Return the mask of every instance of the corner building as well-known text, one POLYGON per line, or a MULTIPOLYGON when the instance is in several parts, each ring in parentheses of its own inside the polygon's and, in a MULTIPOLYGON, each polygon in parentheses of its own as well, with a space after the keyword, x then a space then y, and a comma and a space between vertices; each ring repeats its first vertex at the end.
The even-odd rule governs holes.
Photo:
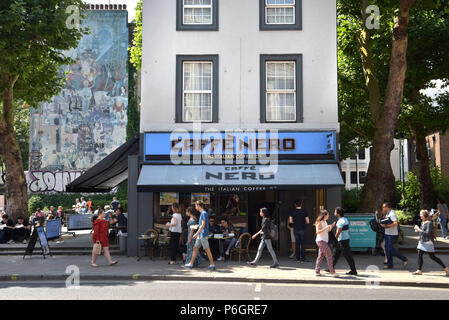
MULTIPOLYGON (((289 213, 296 199, 303 199, 312 222, 321 208, 332 210, 341 203, 342 179, 338 165, 337 40, 336 0, 145 0, 143 14, 143 39, 142 90, 140 155, 129 158, 129 225, 128 254, 137 255, 138 243, 136 237, 147 229, 165 224, 169 220, 167 213, 170 203, 177 202, 184 208, 197 199, 204 199, 216 217, 225 216, 237 227, 253 234, 260 229, 259 209, 264 206, 269 208, 280 230, 275 249, 282 255, 290 250, 290 234, 286 226, 289 213), (278 160, 274 165, 264 164, 259 160, 276 154, 278 160), (176 161, 182 153, 185 161, 176 161)), ((308 242, 313 245, 315 234, 313 227, 308 225, 308 242)))

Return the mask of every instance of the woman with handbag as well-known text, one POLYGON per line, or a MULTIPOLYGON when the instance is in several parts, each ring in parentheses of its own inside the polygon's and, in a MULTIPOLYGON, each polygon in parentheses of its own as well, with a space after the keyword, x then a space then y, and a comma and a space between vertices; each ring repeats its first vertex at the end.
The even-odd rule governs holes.
POLYGON ((109 223, 105 219, 105 213, 103 209, 99 209, 98 218, 93 221, 93 227, 94 231, 92 236, 93 244, 92 258, 91 267, 99 267, 96 263, 97 256, 101 254, 101 249, 103 248, 104 255, 108 262, 110 266, 117 264, 117 261, 112 261, 109 250, 109 242, 108 237, 109 223))
POLYGON ((445 266, 443 262, 439 258, 434 255, 435 250, 434 245, 434 238, 433 234, 434 228, 429 212, 426 210, 421 210, 420 213, 421 220, 423 221, 420 228, 415 224, 415 232, 421 233, 420 238, 417 249, 418 249, 418 270, 412 274, 415 275, 422 275, 423 257, 424 252, 428 253, 431 259, 438 263, 445 271, 447 276, 449 276, 449 268, 445 266))

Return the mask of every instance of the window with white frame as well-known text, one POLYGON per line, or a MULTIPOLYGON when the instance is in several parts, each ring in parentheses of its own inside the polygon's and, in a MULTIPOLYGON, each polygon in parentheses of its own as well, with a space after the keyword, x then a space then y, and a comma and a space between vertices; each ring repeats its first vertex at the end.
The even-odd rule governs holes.
POLYGON ((183 0, 183 25, 211 25, 213 22, 213 14, 212 10, 213 6, 213 0, 183 0))
POLYGON ((292 122, 296 121, 297 112, 296 107, 296 61, 266 61, 266 122, 275 121, 277 122, 282 121, 292 122))
POLYGON ((265 23, 269 25, 280 24, 284 25, 288 24, 295 25, 295 17, 296 13, 295 10, 296 0, 265 0, 265 23))
POLYGON ((197 121, 206 122, 212 122, 213 98, 213 63, 209 61, 184 61, 182 67, 183 86, 182 101, 182 117, 185 122, 197 121))

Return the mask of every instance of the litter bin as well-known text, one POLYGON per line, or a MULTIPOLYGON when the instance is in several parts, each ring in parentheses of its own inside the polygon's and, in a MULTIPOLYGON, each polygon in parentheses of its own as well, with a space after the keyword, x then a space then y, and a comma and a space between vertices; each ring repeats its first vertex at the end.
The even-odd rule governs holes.
POLYGON ((119 236, 119 242, 120 250, 121 252, 125 252, 127 249, 127 233, 122 233, 120 232, 118 236, 119 236))
POLYGON ((374 213, 345 213, 345 217, 348 219, 349 223, 350 245, 352 251, 365 251, 376 247, 376 233, 371 229, 370 225, 370 221, 375 218, 374 213))

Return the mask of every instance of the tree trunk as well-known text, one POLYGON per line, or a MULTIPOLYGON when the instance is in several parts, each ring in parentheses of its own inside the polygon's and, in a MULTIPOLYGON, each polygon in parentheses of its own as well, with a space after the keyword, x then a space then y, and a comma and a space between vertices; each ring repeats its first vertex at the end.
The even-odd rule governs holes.
POLYGON ((14 132, 14 102, 13 91, 14 85, 19 76, 12 76, 3 74, 2 79, 6 88, 3 92, 2 98, 3 106, 3 111, 0 118, 0 142, 4 147, 3 157, 6 169, 5 185, 6 187, 6 211, 10 218, 14 220, 19 216, 23 216, 24 218, 28 218, 28 199, 27 186, 22 164, 22 158, 20 148, 14 132))
POLYGON ((0 138, 1 142, 8 146, 8 147, 4 155, 4 160, 6 168, 6 179, 5 183, 6 187, 6 211, 11 219, 16 220, 18 216, 22 216, 25 218, 29 217, 28 210, 28 197, 26 180, 22 165, 22 161, 21 152, 14 133, 10 133, 0 138))
POLYGON ((380 113, 377 113, 378 117, 378 121, 375 125, 375 131, 372 152, 362 199, 358 211, 361 212, 371 212, 381 209, 382 203, 392 196, 386 194, 389 189, 385 182, 391 181, 390 171, 391 171, 390 155, 394 145, 393 140, 403 95, 404 83, 407 64, 406 59, 408 35, 409 11, 415 0, 400 0, 399 16, 395 20, 393 32, 392 51, 390 63, 389 77, 385 97, 384 105, 380 113))
POLYGON ((420 186, 420 200, 421 208, 429 210, 435 207, 436 203, 436 197, 434 192, 433 183, 431 177, 428 153, 426 140, 424 135, 416 135, 416 154, 418 162, 418 178, 420 186))

